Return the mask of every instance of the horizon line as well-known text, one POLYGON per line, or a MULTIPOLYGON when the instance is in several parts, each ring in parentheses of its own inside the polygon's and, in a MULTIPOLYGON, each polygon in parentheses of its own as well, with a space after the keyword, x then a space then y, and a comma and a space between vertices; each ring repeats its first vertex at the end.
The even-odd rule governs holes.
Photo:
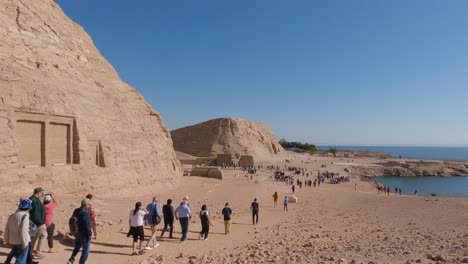
POLYGON ((337 147, 468 147, 468 144, 316 144, 316 146, 321 146, 330 147, 328 146, 337 147))

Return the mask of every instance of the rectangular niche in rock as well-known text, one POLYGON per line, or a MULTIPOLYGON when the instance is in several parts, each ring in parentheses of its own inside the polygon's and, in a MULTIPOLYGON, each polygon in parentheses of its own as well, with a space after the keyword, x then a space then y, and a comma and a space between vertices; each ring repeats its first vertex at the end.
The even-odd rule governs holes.
POLYGON ((88 146, 90 155, 92 159, 93 164, 94 164, 98 167, 105 167, 105 162, 101 144, 101 141, 99 140, 88 140, 88 146))
POLYGON ((69 124, 63 124, 51 122, 48 130, 48 134, 49 162, 54 166, 69 164, 71 163, 71 133, 69 124))
POLYGON ((16 132, 19 149, 19 158, 21 166, 26 168, 31 167, 40 167, 57 166, 71 164, 73 160, 73 148, 77 146, 77 142, 73 142, 74 139, 73 134, 74 118, 65 116, 49 115, 37 113, 17 112, 17 127, 16 132))
POLYGON ((45 122, 34 121, 20 120, 17 123, 17 137, 19 144, 19 158, 24 168, 25 167, 36 167, 45 166, 45 122))

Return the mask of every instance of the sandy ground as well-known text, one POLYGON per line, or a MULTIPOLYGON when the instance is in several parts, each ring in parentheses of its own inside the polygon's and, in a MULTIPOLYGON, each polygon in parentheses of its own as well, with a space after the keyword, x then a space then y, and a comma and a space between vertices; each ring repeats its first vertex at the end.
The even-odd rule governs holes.
MULTIPOLYGON (((95 194, 95 205, 99 222, 98 239, 93 243, 88 263, 139 263, 346 263, 468 263, 468 199, 416 197, 412 196, 378 195, 371 184, 354 179, 351 183, 333 184, 324 184, 319 187, 297 189, 298 204, 290 204, 288 212, 284 212, 281 204, 282 196, 291 194, 290 187, 281 182, 276 182, 271 179, 273 172, 263 168, 252 181, 244 177, 243 173, 237 170, 224 170, 225 177, 222 181, 195 177, 184 177, 181 185, 176 189, 154 194, 158 196, 161 203, 171 197, 176 205, 184 195, 189 195, 192 209, 197 212, 203 204, 207 204, 215 226, 211 228, 208 241, 198 240, 198 233, 201 229, 199 220, 195 217, 190 224, 189 240, 181 245, 177 239, 161 239, 159 247, 140 256, 131 256, 131 240, 125 236, 128 229, 128 214, 138 200, 146 204, 150 202, 153 194, 142 194, 136 188, 134 197, 100 197, 99 193, 95 194), (225 202, 229 202, 234 211, 232 233, 225 236, 221 211, 225 202), (249 207, 253 198, 258 198, 260 205, 260 221, 258 226, 252 225, 249 207), (278 207, 273 206, 272 194, 276 191, 280 194, 280 201, 278 207), (356 192, 354 183, 358 184, 356 192)), ((318 170, 339 172, 344 176, 347 161, 336 158, 305 158, 298 156, 288 166, 306 167, 315 176, 318 170), (321 168, 322 164, 327 164, 327 168, 321 168), (331 165, 332 161, 339 164, 331 165)), ((58 233, 66 233, 68 218, 81 199, 76 196, 60 196, 60 205, 56 212, 55 221, 58 233)), ((70 242, 57 235, 55 243, 58 253, 48 255, 41 263, 66 263, 72 249, 70 242)), ((0 209, 0 227, 4 227, 8 214, 14 211, 17 197, 7 196, 0 209)), ((0 262, 4 259, 9 249, 3 244, 0 248, 0 262)), ((359 164, 371 162, 367 159, 354 159, 351 163, 359 164)), ((283 167, 285 163, 275 160, 263 164, 273 164, 283 167)), ((176 238, 180 237, 180 226, 176 223, 176 238)))

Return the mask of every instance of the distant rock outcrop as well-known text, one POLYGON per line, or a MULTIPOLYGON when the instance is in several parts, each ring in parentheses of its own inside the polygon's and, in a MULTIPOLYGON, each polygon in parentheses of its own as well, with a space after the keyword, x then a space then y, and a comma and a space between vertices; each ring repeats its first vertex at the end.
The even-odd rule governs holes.
POLYGON ((57 193, 97 191, 101 194, 117 192, 124 193, 172 186, 183 174, 172 145, 172 139, 159 114, 133 88, 121 81, 117 73, 95 47, 91 39, 82 28, 67 17, 53 0, 1 0, 0 7, 0 190, 29 194, 34 186, 42 186, 57 193))
POLYGON ((201 157, 210 156, 216 156, 216 154, 230 154, 235 158, 240 158, 241 155, 252 155, 256 160, 270 157, 277 154, 284 152, 284 150, 278 142, 275 136, 269 127, 262 123, 242 119, 228 118, 220 118, 171 131, 172 138, 174 142, 174 148, 178 151, 201 157))
POLYGON ((461 176, 468 175, 468 164, 461 161, 449 161, 427 160, 406 160, 402 161, 394 160, 391 160, 377 164, 373 164, 372 166, 355 166, 351 168, 348 168, 349 172, 355 175, 362 176, 461 176))

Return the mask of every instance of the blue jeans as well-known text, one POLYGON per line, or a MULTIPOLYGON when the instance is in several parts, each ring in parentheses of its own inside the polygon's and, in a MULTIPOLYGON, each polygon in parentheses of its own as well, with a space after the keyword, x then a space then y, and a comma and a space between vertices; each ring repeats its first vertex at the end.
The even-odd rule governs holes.
POLYGON ((182 217, 178 219, 180 220, 179 221, 181 226, 182 232, 182 236, 181 241, 185 241, 187 239, 187 235, 189 226, 189 218, 187 217, 182 217))
POLYGON ((82 248, 82 254, 79 261, 79 264, 85 264, 87 260, 89 253, 90 245, 91 243, 90 236, 86 234, 76 234, 75 239, 75 246, 72 254, 69 261, 73 263, 75 260, 76 255, 77 255, 81 248, 82 248))
POLYGON ((12 258, 15 257, 16 259, 16 264, 25 264, 27 263, 27 259, 29 252, 29 245, 24 249, 23 250, 21 245, 13 245, 12 249, 5 262, 6 263, 10 263, 12 258))

